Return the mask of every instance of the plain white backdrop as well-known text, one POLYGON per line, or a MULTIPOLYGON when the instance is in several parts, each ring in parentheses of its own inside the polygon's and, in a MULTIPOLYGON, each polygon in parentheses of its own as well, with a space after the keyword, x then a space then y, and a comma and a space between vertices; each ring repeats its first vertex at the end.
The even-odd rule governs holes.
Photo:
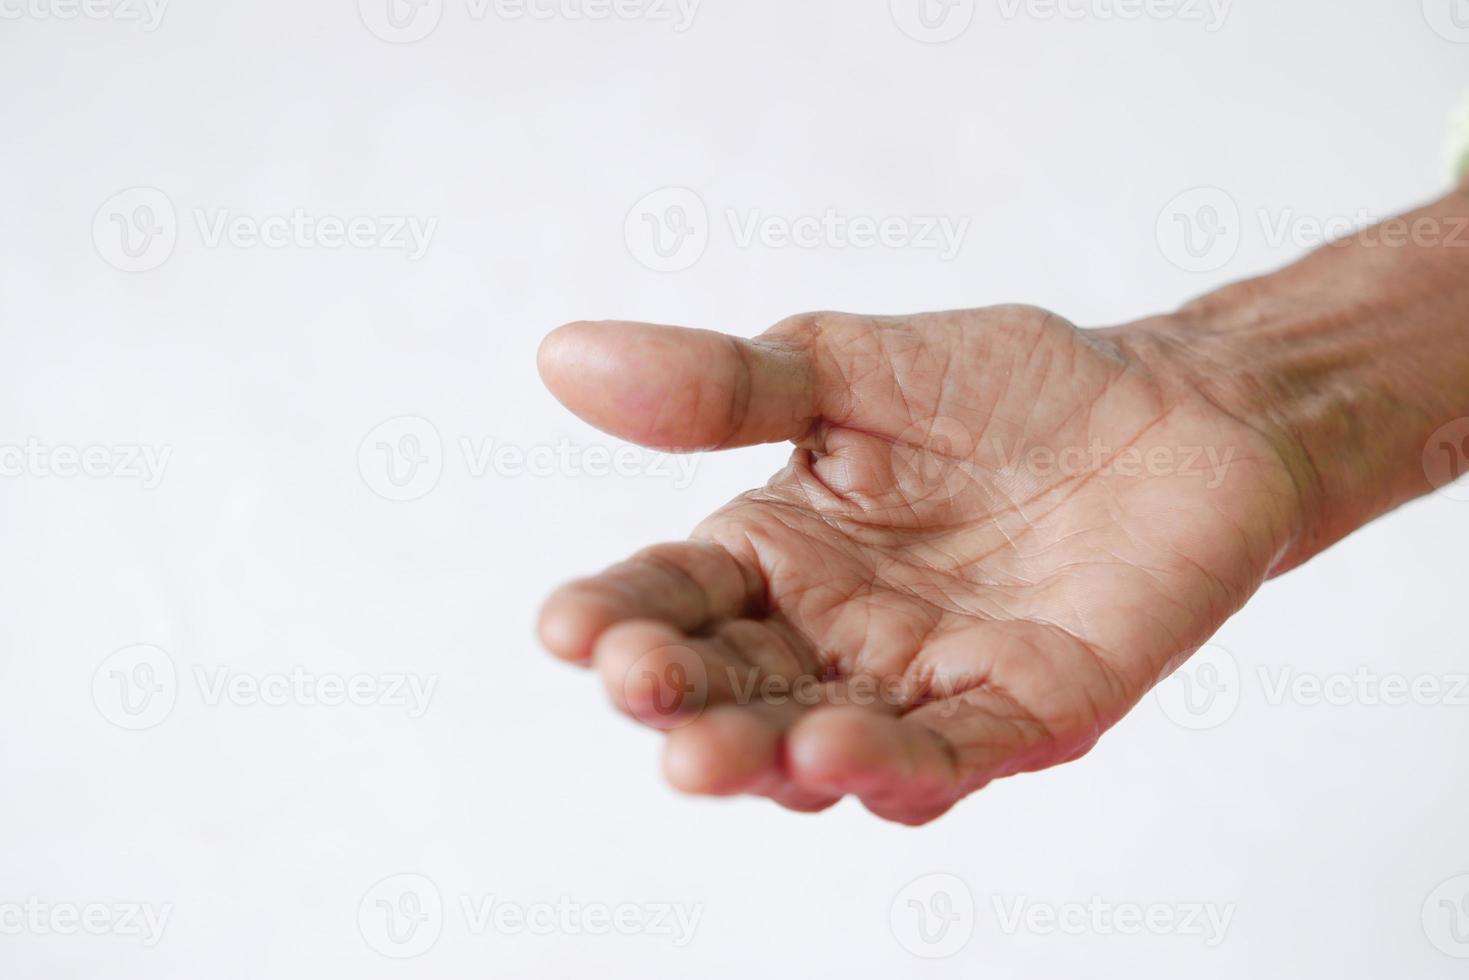
POLYGON ((700 517, 781 465, 780 447, 674 462, 622 447, 573 419, 540 388, 533 355, 544 332, 567 319, 626 317, 751 333, 808 308, 890 313, 1015 301, 1046 305, 1083 324, 1119 323, 1292 259, 1318 238, 1441 192, 1445 119, 1469 78, 1469 11, 1461 0, 983 0, 702 0, 362 0, 0 0, 0 781, 0 976, 22 978, 909 976, 913 977, 1462 977, 1469 946, 1469 792, 1462 755, 1469 729, 1464 603, 1469 504, 1447 493, 1409 507, 1264 590, 1201 657, 1074 765, 993 785, 927 829, 890 827, 851 803, 811 818, 760 802, 686 800, 661 784, 658 739, 613 715, 594 678, 550 662, 532 639, 537 604, 553 585, 690 530, 700 517))

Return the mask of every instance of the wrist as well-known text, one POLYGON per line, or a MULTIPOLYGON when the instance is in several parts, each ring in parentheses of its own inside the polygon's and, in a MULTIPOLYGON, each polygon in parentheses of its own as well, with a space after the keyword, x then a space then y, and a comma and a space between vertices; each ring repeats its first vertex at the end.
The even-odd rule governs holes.
POLYGON ((1334 481, 1311 448, 1316 441, 1307 434, 1308 423, 1280 355, 1255 339, 1275 333, 1290 321, 1273 309, 1270 285, 1265 279, 1236 284, 1193 303, 1170 315, 1154 318, 1123 328, 1125 347, 1161 381, 1183 394, 1200 397, 1235 422, 1253 431, 1270 450, 1276 465, 1260 472, 1277 474, 1273 495, 1284 501, 1271 577, 1294 567, 1323 547, 1323 518, 1331 509, 1327 488, 1334 481))
POLYGON ((1425 470, 1425 449, 1444 426, 1469 417, 1469 187, 1463 187, 1435 204, 1332 245, 1277 274, 1228 287, 1185 306, 1178 313, 1135 326, 1147 340, 1134 346, 1166 355, 1168 367, 1219 408, 1259 432, 1275 450, 1298 499, 1289 543, 1274 571, 1279 573, 1298 565, 1366 523, 1441 483, 1425 470))

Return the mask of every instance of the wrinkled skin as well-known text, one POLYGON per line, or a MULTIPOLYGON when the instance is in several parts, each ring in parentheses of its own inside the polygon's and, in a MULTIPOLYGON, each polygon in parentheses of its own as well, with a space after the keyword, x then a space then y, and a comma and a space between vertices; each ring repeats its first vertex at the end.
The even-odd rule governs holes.
POLYGON ((1278 439, 1266 424, 1205 394, 1183 345, 1155 343, 1158 323, 1084 332, 1041 310, 1007 307, 897 318, 815 314, 790 319, 753 342, 685 329, 620 323, 577 323, 554 332, 542 347, 540 369, 551 391, 582 417, 613 434, 662 449, 689 450, 788 440, 797 446, 785 470, 704 520, 689 542, 659 546, 552 595, 541 616, 542 641, 563 659, 595 665, 617 707, 666 732, 665 771, 672 784, 693 794, 762 794, 792 809, 815 812, 851 793, 882 818, 924 824, 994 778, 1075 760, 1240 607, 1279 564, 1292 543, 1300 502, 1278 439))

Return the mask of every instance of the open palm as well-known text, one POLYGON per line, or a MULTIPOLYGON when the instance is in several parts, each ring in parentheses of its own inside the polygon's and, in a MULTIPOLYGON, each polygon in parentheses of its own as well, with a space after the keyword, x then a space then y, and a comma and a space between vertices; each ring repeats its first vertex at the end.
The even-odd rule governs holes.
POLYGON ((1243 604, 1284 557, 1298 506, 1294 482, 1270 432, 1199 393, 1188 365, 1142 325, 1086 332, 1038 309, 1003 308, 894 318, 815 314, 790 319, 752 342, 703 331, 625 323, 574 323, 551 334, 541 350, 541 373, 554 393, 576 413, 609 432, 659 449, 698 450, 789 440, 797 446, 786 469, 708 518, 688 542, 658 546, 554 594, 541 616, 542 639, 558 657, 595 664, 618 707, 668 733, 665 772, 683 790, 708 794, 757 793, 798 810, 818 810, 851 793, 882 817, 908 823, 929 821, 990 780, 1075 759, 1243 604))

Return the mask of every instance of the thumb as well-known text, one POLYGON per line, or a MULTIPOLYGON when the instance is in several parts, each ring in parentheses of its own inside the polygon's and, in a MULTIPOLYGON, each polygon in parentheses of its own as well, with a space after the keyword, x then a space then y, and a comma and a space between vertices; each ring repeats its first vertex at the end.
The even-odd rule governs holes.
POLYGON ((679 451, 725 448, 800 439, 818 415, 815 377, 803 345, 794 340, 748 340, 703 330, 625 322, 576 322, 556 329, 542 341, 537 367, 550 391, 573 413, 605 432, 652 448, 679 451))

